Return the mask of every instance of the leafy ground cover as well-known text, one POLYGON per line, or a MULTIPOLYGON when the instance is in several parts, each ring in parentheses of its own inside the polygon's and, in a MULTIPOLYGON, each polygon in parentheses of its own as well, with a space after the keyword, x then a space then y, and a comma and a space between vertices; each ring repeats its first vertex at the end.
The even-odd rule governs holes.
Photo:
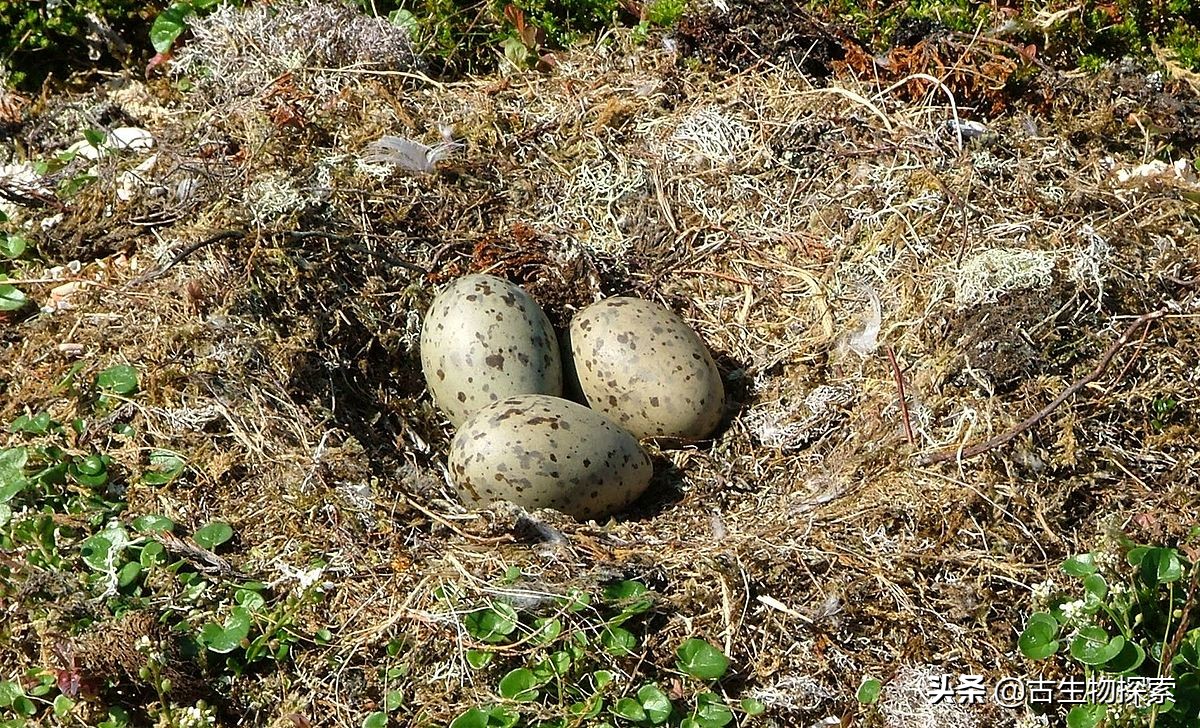
MULTIPOLYGON (((0 304, 0 719, 19 724, 157 725, 790 726, 1194 725, 1197 704, 1196 514, 1200 456, 1195 79, 1180 48, 1068 42, 1072 32, 1094 38, 1092 9, 975 10, 965 5, 645 7, 620 5, 579 26, 556 4, 488 9, 479 45, 438 45, 433 4, 387 20, 315 2, 192 9, 153 68, 43 94, 5 97, 0 304), (664 302, 694 325, 716 353, 732 402, 718 436, 694 447, 655 447, 655 484, 630 513, 603 525, 504 507, 465 512, 444 480, 448 430, 424 393, 416 348, 423 312, 439 283, 484 269, 524 284, 558 325, 600 295, 633 294, 664 302), (1129 707, 932 702, 929 687, 975 673, 993 685, 1004 678, 1173 677, 1175 705, 1129 707)), ((1158 39, 1187 26, 1136 17, 1158 39)))

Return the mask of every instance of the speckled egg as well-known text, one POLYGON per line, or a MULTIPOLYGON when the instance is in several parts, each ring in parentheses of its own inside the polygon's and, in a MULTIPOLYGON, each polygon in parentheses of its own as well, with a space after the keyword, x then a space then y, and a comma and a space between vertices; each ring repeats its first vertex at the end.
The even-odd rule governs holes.
POLYGON ((552 325, 536 302, 521 287, 490 275, 469 275, 457 279, 436 296, 424 320, 420 348, 423 373, 435 402, 455 426, 462 424, 474 410, 511 396, 525 394, 562 395, 562 370, 560 350, 552 325))
POLYGON ((599 519, 623 510, 646 490, 653 472, 649 456, 632 435, 603 414, 568 400, 544 395, 525 395, 505 399, 476 411, 461 427, 450 445, 449 471, 462 500, 469 506, 481 506, 502 498, 525 508, 552 508, 579 519, 599 519))
POLYGON ((725 399, 722 378, 708 350, 695 332, 678 315, 653 302, 627 297, 614 297, 592 304, 576 314, 569 327, 570 349, 579 388, 590 406, 610 416, 637 437, 666 437, 690 440, 709 436, 722 419, 725 399))

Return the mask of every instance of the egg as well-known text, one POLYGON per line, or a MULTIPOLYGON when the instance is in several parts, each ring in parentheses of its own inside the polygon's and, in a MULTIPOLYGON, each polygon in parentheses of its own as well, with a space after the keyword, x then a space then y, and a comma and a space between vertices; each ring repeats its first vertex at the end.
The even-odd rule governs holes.
POLYGON ((598 519, 623 510, 647 489, 653 470, 649 456, 631 434, 604 414, 565 399, 537 394, 511 397, 477 410, 459 429, 449 448, 449 468, 452 480, 463 502, 476 507, 502 498, 525 508, 553 508, 581 520, 598 519))
POLYGON ((489 275, 467 275, 454 281, 435 297, 423 323, 420 346, 422 368, 428 388, 437 404, 453 425, 458 426, 475 410, 508 397, 523 394, 562 395, 562 366, 559 345, 551 323, 536 302, 521 288, 505 280, 489 275))
POLYGON ((725 397, 721 375, 700 337, 675 313, 653 302, 629 297, 611 297, 579 310, 570 323, 569 337, 572 364, 579 388, 589 405, 613 418, 637 437, 667 437, 688 440, 703 439, 713 432, 723 416, 725 397))

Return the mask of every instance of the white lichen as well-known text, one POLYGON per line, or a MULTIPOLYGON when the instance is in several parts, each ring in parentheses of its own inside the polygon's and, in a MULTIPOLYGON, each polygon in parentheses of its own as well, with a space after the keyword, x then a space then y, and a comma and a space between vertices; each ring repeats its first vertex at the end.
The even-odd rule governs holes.
POLYGON ((1047 251, 1006 248, 994 248, 977 254, 964 262, 958 273, 955 288, 955 301, 959 308, 976 305, 994 303, 1004 294, 1018 290, 1043 289, 1051 284, 1056 255, 1052 252, 1047 251))
POLYGON ((253 3, 240 8, 231 3, 221 4, 213 12, 188 22, 193 37, 179 52, 171 68, 176 74, 186 75, 218 101, 267 92, 282 77, 309 93, 332 96, 357 78, 357 71, 405 71, 420 67, 407 30, 379 17, 372 17, 345 3, 316 0, 292 0, 279 3, 253 3))

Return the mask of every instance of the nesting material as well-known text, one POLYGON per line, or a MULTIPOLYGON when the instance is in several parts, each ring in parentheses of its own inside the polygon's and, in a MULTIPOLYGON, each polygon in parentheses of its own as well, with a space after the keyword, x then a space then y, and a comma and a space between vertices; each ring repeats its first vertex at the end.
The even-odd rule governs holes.
MULTIPOLYGON (((987 118, 987 133, 958 143, 944 92, 918 80, 889 89, 909 71, 939 77, 956 95, 968 81, 995 98, 1012 87, 985 77, 999 46, 936 33, 939 51, 855 75, 838 66, 819 81, 764 53, 736 74, 716 73, 617 30, 602 45, 558 52, 555 70, 432 83, 415 76, 277 64, 278 43, 225 7, 229 42, 211 25, 188 45, 192 93, 153 77, 136 101, 97 85, 70 99, 36 104, 36 124, 15 132, 31 160, 3 158, 1 208, 34 252, 3 265, 30 306, 0 315, 0 426, 45 410, 57 421, 97 420, 93 400, 61 390, 64 380, 86 388, 110 364, 136 365, 143 387, 110 416, 131 428, 98 428, 90 442, 120 463, 128 515, 165 514, 184 528, 224 519, 238 530, 221 552, 249 580, 322 568, 320 599, 296 604, 297 635, 329 627, 328 644, 299 640, 286 662, 230 678, 229 693, 248 697, 241 720, 260 726, 327 715, 329 725, 362 726, 368 705, 397 690, 414 719, 445 726, 470 707, 497 704, 496 677, 544 657, 531 642, 501 648, 486 673, 471 668, 463 615, 498 601, 538 606, 570 629, 596 629, 593 612, 558 615, 554 597, 624 578, 641 578, 656 591, 644 655, 623 663, 669 690, 677 646, 703 636, 731 657, 730 700, 760 695, 774 724, 805 727, 846 712, 864 675, 883 680, 879 721, 969 726, 969 717, 922 703, 922 680, 896 667, 943 661, 986 677, 1039 676, 1014 648, 1032 593, 1067 555, 1086 552, 1110 517, 1148 544, 1185 539, 1200 486, 1200 440, 1194 406, 1199 301, 1194 190, 1170 169, 1123 182, 1113 173, 1145 163, 1146 130, 1169 129, 1174 150, 1196 148, 1195 99, 1170 88, 1142 94, 1134 77, 1056 79, 1017 115, 957 99, 958 118, 987 118), (539 513, 555 534, 550 554, 496 508, 465 509, 445 469, 452 437, 427 394, 413 337, 438 290, 473 272, 499 276, 531 291, 556 324, 605 296, 661 300, 721 356, 729 423, 718 438, 655 454, 654 489, 604 527, 539 513), (59 171, 35 165, 69 146, 108 103, 154 134, 157 162, 127 201, 116 196, 138 155, 111 155, 98 163, 97 180, 57 206, 54 194, 93 164, 79 159, 59 171), (1122 347, 1105 373, 1020 437, 975 459, 922 467, 921 455, 964 447, 1010 430, 1090 371, 1132 318, 1162 305, 1172 311, 1122 347), (463 148, 424 173, 358 161, 385 134, 434 147, 448 125, 463 148), (180 453, 189 466, 172 484, 151 486, 140 477, 156 450, 180 453), (53 315, 35 311, 56 286, 87 279, 53 315), (382 669, 387 644, 403 644, 403 674, 382 669), (867 324, 862 354, 837 343, 867 324), (273 187, 290 203, 255 211, 273 187), (198 244, 162 276, 134 283, 198 244), (244 234, 209 246, 201 243, 229 228, 244 234), (866 285, 882 303, 864 317, 866 285)), ((0 645, 0 662, 17 674, 42 668, 60 638, 72 642, 81 674, 113 675, 111 694, 155 695, 134 662, 112 666, 112 644, 138 642, 96 601, 90 642, 61 609, 19 589, 6 607, 4 628, 25 638, 0 645)), ((232 586, 216 580, 186 616, 169 612, 177 582, 144 581, 147 620, 224 621, 232 586)), ((1003 725, 1012 711, 972 705, 976 725, 1003 725)), ((13 564, 36 562, 38 544, 14 544, 13 564)), ((41 443, 4 429, 0 449, 41 443)), ((17 586, 43 575, 14 571, 17 586)), ((403 55, 382 62, 406 74, 403 55)))

